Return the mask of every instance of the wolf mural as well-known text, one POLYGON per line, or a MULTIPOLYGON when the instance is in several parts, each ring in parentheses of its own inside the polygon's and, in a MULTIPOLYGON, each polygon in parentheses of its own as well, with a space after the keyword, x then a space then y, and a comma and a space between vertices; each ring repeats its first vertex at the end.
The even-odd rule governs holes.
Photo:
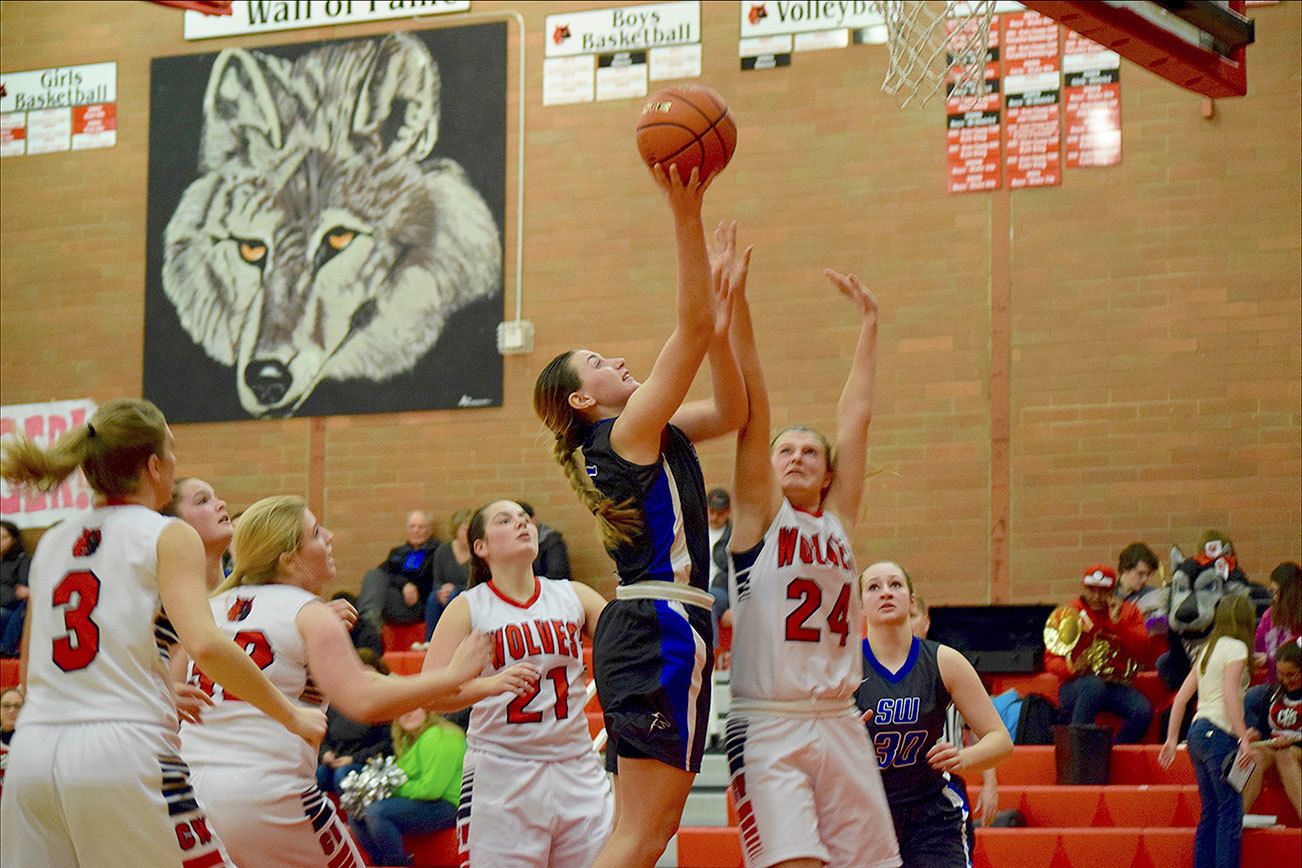
MULTIPOLYGON (((450 317, 475 301, 500 297, 502 252, 499 227, 487 204, 456 160, 434 155, 442 114, 440 66, 424 43, 411 34, 399 33, 373 39, 325 43, 290 60, 264 50, 226 49, 215 57, 203 97, 197 176, 184 191, 162 234, 161 287, 183 329, 211 360, 231 369, 240 407, 254 418, 294 414, 324 381, 362 380, 380 384, 411 370, 439 340, 450 317)), ((337 412, 369 412, 366 404, 337 412)))

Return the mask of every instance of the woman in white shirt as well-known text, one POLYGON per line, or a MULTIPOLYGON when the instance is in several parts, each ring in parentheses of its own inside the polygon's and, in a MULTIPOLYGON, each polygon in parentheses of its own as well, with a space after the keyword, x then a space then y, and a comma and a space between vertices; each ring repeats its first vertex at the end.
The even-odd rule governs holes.
POLYGON ((1212 631, 1193 668, 1174 698, 1167 738, 1158 757, 1162 767, 1169 768, 1175 757, 1178 730, 1186 705, 1196 691, 1198 695, 1197 710, 1189 730, 1187 744, 1199 788, 1202 807, 1195 838, 1194 868, 1232 868, 1239 865, 1244 804, 1240 793, 1227 780, 1224 772, 1227 759, 1237 754, 1247 757, 1251 743, 1260 737, 1255 729, 1245 726, 1243 696, 1249 682, 1249 651, 1256 629, 1255 606, 1246 595, 1225 595, 1217 604, 1212 631))

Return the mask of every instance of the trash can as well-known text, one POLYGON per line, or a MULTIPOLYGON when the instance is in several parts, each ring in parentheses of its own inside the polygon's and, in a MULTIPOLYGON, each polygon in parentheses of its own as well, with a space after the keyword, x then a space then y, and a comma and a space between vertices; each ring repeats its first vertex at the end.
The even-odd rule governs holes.
POLYGON ((1053 727, 1053 735, 1058 785, 1107 785, 1110 780, 1110 766, 1112 742, 1112 733, 1107 727, 1089 724, 1081 725, 1059 725, 1053 727))

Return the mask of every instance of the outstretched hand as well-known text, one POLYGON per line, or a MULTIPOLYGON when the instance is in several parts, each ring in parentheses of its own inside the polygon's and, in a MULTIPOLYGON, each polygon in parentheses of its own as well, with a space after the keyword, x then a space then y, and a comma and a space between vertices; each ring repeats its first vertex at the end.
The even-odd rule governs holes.
POLYGON ((479 675, 490 664, 493 645, 490 635, 482 631, 476 631, 469 635, 459 644, 445 670, 447 675, 456 683, 462 683, 479 675))
POLYGON ((854 303, 859 310, 862 318, 875 320, 878 314, 878 303, 876 295, 861 283, 854 274, 843 274, 832 269, 824 269, 824 274, 837 288, 840 292, 854 303))
POLYGON ((714 245, 708 250, 711 268, 712 301, 714 312, 714 336, 716 340, 726 339, 731 323, 732 316, 736 304, 744 295, 752 247, 748 247, 739 257, 736 251, 736 221, 730 223, 720 222, 715 230, 714 245))
POLYGON ((655 183, 660 187, 675 216, 699 216, 704 194, 716 176, 717 172, 702 180, 699 173, 699 168, 693 168, 689 176, 685 181, 681 178, 677 164, 670 164, 667 168, 656 162, 649 170, 655 183))

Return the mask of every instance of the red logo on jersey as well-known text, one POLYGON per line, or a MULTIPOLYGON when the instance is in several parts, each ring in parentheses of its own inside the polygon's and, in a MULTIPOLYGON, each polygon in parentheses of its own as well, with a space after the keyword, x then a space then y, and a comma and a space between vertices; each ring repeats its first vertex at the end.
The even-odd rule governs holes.
POLYGON ((87 529, 83 530, 73 547, 72 553, 74 557, 90 557, 96 552, 102 541, 101 530, 97 528, 93 529, 87 529))
POLYGON ((230 607, 226 615, 226 620, 232 622, 245 620, 250 615, 253 603, 253 598, 243 598, 237 596, 235 600, 230 607))

